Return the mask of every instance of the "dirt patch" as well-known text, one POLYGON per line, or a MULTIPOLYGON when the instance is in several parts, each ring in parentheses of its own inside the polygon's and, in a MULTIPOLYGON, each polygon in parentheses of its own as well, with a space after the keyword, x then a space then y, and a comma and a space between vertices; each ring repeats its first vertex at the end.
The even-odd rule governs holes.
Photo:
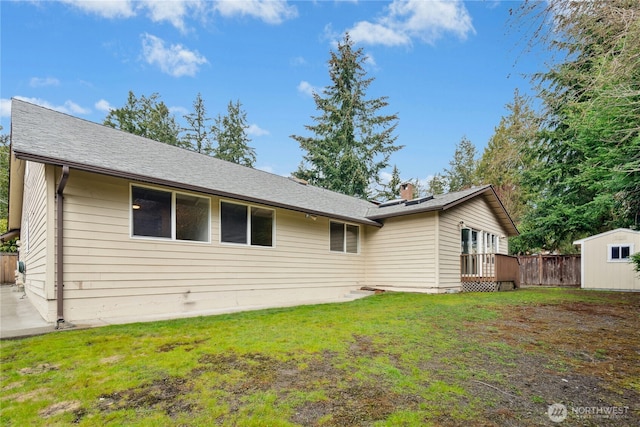
POLYGON ((493 399, 496 409, 487 411, 484 415, 488 420, 497 415, 501 420, 500 425, 517 425, 525 420, 532 425, 544 425, 550 423, 545 410, 553 403, 562 403, 569 409, 568 420, 572 425, 596 425, 637 426, 640 419, 640 363, 640 331, 638 327, 640 316, 640 295, 628 294, 633 304, 567 302, 562 304, 499 307, 500 319, 481 326, 467 325, 466 334, 484 342, 506 343, 515 351, 511 356, 513 363, 495 363, 485 358, 478 364, 489 373, 500 373, 503 379, 494 389, 478 382, 466 384, 475 396, 493 399), (613 419, 599 412, 610 410, 615 407, 619 415, 613 419))
POLYGON ((35 400, 47 395, 51 390, 44 388, 40 388, 38 389, 32 390, 28 392, 22 393, 18 393, 13 395, 7 396, 6 400, 13 400, 20 403, 32 400, 35 400))
POLYGON ((405 397, 389 391, 388 387, 381 384, 370 384, 366 385, 352 385, 344 387, 338 387, 328 390, 326 399, 304 403, 296 408, 296 412, 291 421, 297 424, 305 426, 321 425, 326 426, 357 426, 368 425, 376 421, 385 419, 400 407, 407 407, 403 400, 413 400, 409 395, 405 397))
POLYGON ((58 370, 59 368, 58 366, 47 363, 43 363, 32 367, 26 367, 19 370, 18 372, 23 375, 31 375, 44 373, 46 372, 58 370))
POLYGON ((98 362, 101 364, 114 364, 120 361, 125 357, 121 355, 114 355, 102 359, 98 362))
POLYGON ((193 350, 200 344, 207 341, 205 338, 201 340, 191 341, 186 342, 184 341, 178 341, 164 344, 158 347, 156 351, 161 353, 168 352, 180 347, 181 348, 188 352, 193 350))
POLYGON ((107 412, 120 409, 160 409, 172 416, 180 412, 190 412, 196 409, 192 403, 184 399, 184 395, 191 391, 191 385, 185 378, 166 377, 138 387, 107 395, 100 396, 98 406, 99 409, 107 412))
POLYGON ((77 401, 62 401, 64 402, 59 402, 52 405, 39 412, 40 416, 44 418, 48 418, 62 413, 78 411, 81 407, 81 403, 77 401))
POLYGON ((1 388, 0 390, 3 391, 8 391, 17 388, 21 387, 26 383, 23 381, 14 381, 16 382, 9 383, 1 388))

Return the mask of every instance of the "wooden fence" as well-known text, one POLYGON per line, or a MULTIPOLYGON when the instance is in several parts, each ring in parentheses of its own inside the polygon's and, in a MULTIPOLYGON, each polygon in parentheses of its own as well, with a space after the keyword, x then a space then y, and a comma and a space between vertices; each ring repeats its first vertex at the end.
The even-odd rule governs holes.
POLYGON ((15 284, 15 274, 16 266, 18 255, 13 253, 0 253, 0 284, 15 284))
POLYGON ((519 256, 520 268, 520 284, 523 286, 570 286, 579 287, 581 284, 581 259, 580 255, 535 255, 531 256, 519 256))

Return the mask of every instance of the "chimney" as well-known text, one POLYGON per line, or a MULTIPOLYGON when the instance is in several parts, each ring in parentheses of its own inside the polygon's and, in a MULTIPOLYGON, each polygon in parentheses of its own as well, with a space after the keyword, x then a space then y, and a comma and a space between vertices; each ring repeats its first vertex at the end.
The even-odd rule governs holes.
POLYGON ((414 185, 411 183, 406 183, 400 184, 400 198, 404 199, 405 200, 412 200, 414 197, 414 185))

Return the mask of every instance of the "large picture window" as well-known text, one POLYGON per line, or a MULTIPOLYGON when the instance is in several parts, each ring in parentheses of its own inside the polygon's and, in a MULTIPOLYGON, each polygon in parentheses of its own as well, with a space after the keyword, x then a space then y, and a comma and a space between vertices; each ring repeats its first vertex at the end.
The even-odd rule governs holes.
POLYGON ((131 191, 132 226, 132 235, 139 237, 150 237, 186 241, 208 242, 210 234, 210 199, 192 195, 137 186, 132 186, 131 191))
POLYGON ((359 226, 354 225, 330 221, 330 250, 335 252, 358 253, 359 237, 359 226))
POLYGON ((225 243, 247 244, 253 246, 262 246, 269 247, 273 246, 274 211, 271 209, 249 206, 235 203, 220 202, 221 220, 221 241, 225 243))

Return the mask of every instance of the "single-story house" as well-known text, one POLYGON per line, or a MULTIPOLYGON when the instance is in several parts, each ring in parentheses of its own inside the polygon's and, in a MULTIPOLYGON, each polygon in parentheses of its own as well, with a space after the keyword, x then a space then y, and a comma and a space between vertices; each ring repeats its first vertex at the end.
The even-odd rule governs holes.
POLYGON ((630 291, 640 291, 640 273, 636 272, 629 257, 640 250, 640 231, 620 228, 575 241, 574 244, 581 246, 581 287, 585 289, 619 290, 630 291))
POLYGON ((410 197, 378 204, 308 185, 301 181, 242 166, 144 138, 15 99, 12 103, 9 232, 20 236, 21 281, 30 300, 47 321, 74 322, 90 319, 151 319, 155 317, 188 316, 243 309, 296 304, 321 299, 336 298, 366 286, 386 290, 439 293, 461 291, 464 284, 517 280, 504 277, 500 265, 509 261, 507 237, 519 233, 491 185, 483 186, 443 195, 414 199, 410 197))

